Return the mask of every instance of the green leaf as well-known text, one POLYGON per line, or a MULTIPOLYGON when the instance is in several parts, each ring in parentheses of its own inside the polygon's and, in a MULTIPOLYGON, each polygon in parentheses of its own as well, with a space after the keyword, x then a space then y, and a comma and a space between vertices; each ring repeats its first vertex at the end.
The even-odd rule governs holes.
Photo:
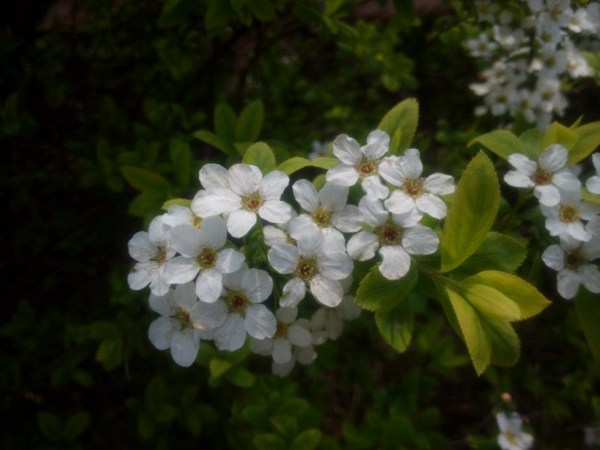
POLYGON ((576 164, 584 159, 597 149, 600 144, 600 121, 596 121, 578 127, 573 130, 578 134, 579 138, 574 146, 570 149, 569 153, 568 166, 576 164))
POLYGON ((410 98, 401 102, 384 115, 377 128, 388 133, 391 137, 390 154, 398 154, 409 148, 416 132, 419 116, 419 107, 418 102, 414 99, 410 98))
POLYGON ((405 301, 417 282, 418 274, 414 260, 407 274, 402 278, 398 280, 388 280, 381 274, 377 266, 372 267, 368 274, 362 279, 356 293, 356 302, 362 307, 370 311, 382 312, 389 311, 395 308, 405 301))
POLYGON ((469 279, 464 279, 461 284, 464 288, 462 294, 467 300, 473 306, 484 316, 493 319, 504 321, 514 321, 520 319, 521 315, 519 306, 515 302, 499 291, 487 285, 474 283, 469 279))
POLYGON ((310 161, 310 166, 313 167, 324 169, 329 169, 335 165, 339 163, 339 161, 337 158, 329 157, 318 157, 310 161))
POLYGON ((274 414, 276 416, 284 416, 299 417, 303 414, 308 410, 309 406, 308 402, 304 399, 300 398, 287 398, 279 405, 274 414))
POLYGON ((539 156, 545 147, 543 146, 544 134, 542 131, 536 128, 533 128, 522 133, 519 137, 519 139, 522 143, 524 147, 524 154, 528 156, 533 160, 537 160, 539 156))
POLYGON ((128 208, 128 212, 132 215, 138 217, 147 217, 159 213, 161 206, 164 202, 167 196, 166 192, 162 193, 154 192, 146 192, 138 195, 131 201, 128 208))
POLYGON ((257 140, 263 125, 264 117, 264 106, 261 100, 257 100, 248 104, 241 113, 237 121, 235 128, 235 142, 253 142, 257 140))
POLYGON ((572 130, 556 122, 553 122, 546 132, 543 140, 542 149, 544 149, 550 145, 555 144, 560 144, 567 148, 567 150, 571 150, 579 139, 579 134, 574 130, 572 130))
POLYGON ((89 412, 85 411, 81 411, 71 416, 70 416, 66 422, 64 430, 64 435, 66 439, 72 441, 78 438, 85 430, 89 426, 90 420, 90 416, 89 412))
POLYGON ((291 445, 290 450, 314 450, 318 445, 322 438, 322 434, 320 430, 316 429, 309 429, 302 432, 296 436, 291 445))
POLYGON ((101 342, 97 350, 95 357, 96 361, 101 363, 106 371, 112 370, 120 365, 123 358, 123 350, 124 344, 122 338, 116 339, 106 339, 101 342))
POLYGON ((217 135, 228 142, 234 142, 236 137, 236 133, 237 119, 234 111, 227 103, 220 103, 215 107, 214 114, 214 127, 217 135))
POLYGON ((521 320, 527 319, 538 314, 551 303, 532 285, 515 275, 498 271, 483 271, 475 275, 464 280, 470 283, 484 284, 493 288, 500 292, 517 304, 520 310, 521 320))
POLYGON ((407 349, 412 337, 413 329, 413 312, 411 302, 407 299, 397 307, 390 311, 381 311, 375 313, 375 321, 380 334, 389 345, 399 352, 403 352, 407 349))
POLYGON ((584 201, 590 203, 594 205, 600 206, 600 195, 597 194, 593 194, 586 189, 584 189, 586 188, 582 189, 581 198, 584 201))
POLYGON ((127 182, 135 189, 143 193, 149 192, 156 193, 162 193, 168 191, 170 184, 163 176, 158 173, 138 167, 132 166, 122 166, 120 169, 127 182))
POLYGON ((509 323, 481 317, 482 322, 491 345, 491 358, 490 363, 501 366, 508 367, 512 366, 518 361, 520 354, 520 343, 517 334, 509 323))
POLYGON ((231 142, 227 141, 224 139, 207 130, 199 130, 192 135, 202 141, 214 147, 227 155, 232 155, 237 153, 231 142))
POLYGON ((246 151, 243 158, 243 163, 254 165, 261 169, 262 173, 266 174, 274 170, 276 166, 276 161, 275 156, 271 148, 265 142, 259 142, 250 146, 246 151))
POLYGON ((248 370, 241 366, 237 366, 232 370, 228 371, 226 375, 227 380, 231 382, 235 386, 246 388, 251 387, 255 382, 255 376, 248 370))
POLYGON ((489 232, 484 239, 480 247, 456 270, 462 273, 476 273, 485 270, 499 270, 509 272, 514 272, 523 262, 527 254, 527 250, 524 244, 513 238, 503 234, 495 232, 489 232))
POLYGON ((516 153, 521 153, 529 156, 528 150, 514 134, 505 130, 498 130, 476 137, 468 143, 469 147, 477 143, 482 145, 503 159, 507 160, 509 155, 516 153))
POLYGON ((253 441, 254 447, 258 450, 286 450, 286 446, 282 439, 278 436, 272 433, 262 433, 254 436, 253 441))
POLYGON ((192 201, 190 199, 180 198, 175 198, 164 202, 161 208, 164 210, 168 210, 171 206, 176 205, 187 207, 191 207, 191 205, 192 201))
POLYGON ((232 363, 228 361, 216 358, 212 358, 209 364, 210 374, 210 378, 214 380, 218 379, 231 369, 232 363))
POLYGON ((56 414, 45 411, 37 413, 37 423, 40 430, 45 437, 53 442, 61 438, 62 432, 62 426, 59 418, 56 414))
POLYGON ((588 345, 593 356, 596 361, 600 362, 600 299, 598 295, 589 292, 581 287, 580 291, 574 300, 577 315, 587 341, 588 345))
POLYGON ((463 340, 466 345, 474 367, 477 374, 479 375, 484 372, 491 360, 491 345, 478 313, 462 295, 447 287, 446 291, 459 325, 463 340))
POLYGON ((191 176, 191 170, 192 156, 189 144, 182 142, 173 143, 170 148, 170 156, 174 173, 180 186, 186 186, 189 184, 191 176))
POLYGON ((288 159, 275 168, 275 169, 283 172, 288 175, 290 175, 302 169, 311 165, 311 161, 309 159, 301 157, 293 157, 288 159))
POLYGON ((459 182, 446 218, 441 240, 441 272, 447 272, 457 267, 478 249, 492 227, 499 207, 500 195, 499 187, 495 170, 491 160, 481 151, 468 165, 459 182))

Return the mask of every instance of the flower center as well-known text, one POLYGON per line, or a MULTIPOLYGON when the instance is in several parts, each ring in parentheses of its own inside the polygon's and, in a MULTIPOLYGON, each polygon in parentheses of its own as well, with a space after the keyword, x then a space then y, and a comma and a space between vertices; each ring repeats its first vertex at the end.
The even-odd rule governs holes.
POLYGON ((538 170, 538 171, 534 173, 532 177, 532 181, 537 185, 546 185, 551 184, 553 177, 551 173, 542 170, 538 170))
POLYGON ((564 205, 560 207, 559 214, 559 218, 562 222, 567 223, 573 223, 579 219, 579 213, 577 208, 573 206, 569 205, 564 205))
POLYGON ((216 265, 217 257, 217 253, 214 249, 208 248, 204 248, 200 254, 198 255, 197 259, 200 265, 204 269, 208 269, 212 268, 216 265))
POLYGON ((505 431, 504 434, 507 440, 510 444, 515 445, 515 446, 519 444, 519 440, 517 434, 516 434, 511 431, 505 431))
POLYGON ((167 259, 167 254, 166 247, 162 245, 157 247, 157 252, 155 257, 155 261, 162 263, 167 259))
POLYGON ((277 321, 277 327, 275 335, 274 334, 274 339, 283 339, 287 337, 288 333, 289 325, 286 324, 280 321, 277 321))
POLYGON ((361 178, 367 177, 372 175, 376 172, 377 168, 377 162, 375 161, 367 161, 360 162, 356 168, 358 173, 361 178))
POLYGON ((326 228, 330 226, 331 222, 331 213, 327 210, 321 206, 318 206, 312 214, 313 219, 318 226, 322 228, 326 228))
POLYGON ((180 322, 181 330, 189 329, 194 327, 193 323, 190 316, 189 312, 184 309, 180 307, 179 306, 175 312, 174 317, 180 322))
POLYGON ((565 266, 571 269, 577 269, 585 263, 585 259, 577 250, 569 252, 566 252, 565 257, 565 266))
POLYGON ((201 225, 203 221, 203 218, 195 215, 193 217, 192 224, 196 229, 200 228, 201 225))
POLYGON ((423 178, 417 179, 407 179, 402 186, 402 190, 409 196, 413 198, 419 197, 423 192, 423 178))
POLYGON ((249 303, 248 299, 246 297, 243 293, 237 291, 233 291, 228 294, 226 301, 227 305, 230 313, 244 313, 249 303))
POLYGON ((297 265, 296 272, 296 276, 305 281, 310 281, 317 272, 316 261, 314 258, 310 259, 311 258, 301 258, 297 265))
POLYGON ((248 196, 242 198, 242 202, 243 208, 248 211, 256 213, 264 203, 264 200, 260 193, 256 192, 248 196))
POLYGON ((394 223, 388 222, 380 227, 376 232, 380 245, 383 246, 395 245, 400 243, 402 236, 402 230, 398 228, 394 223))

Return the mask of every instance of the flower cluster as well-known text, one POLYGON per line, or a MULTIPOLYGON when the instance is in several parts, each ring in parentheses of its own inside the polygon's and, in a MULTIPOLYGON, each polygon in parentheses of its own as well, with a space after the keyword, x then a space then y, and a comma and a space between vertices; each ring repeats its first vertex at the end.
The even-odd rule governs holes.
MULTIPOLYGON (((560 144, 551 144, 541 154, 536 162, 521 154, 511 154, 507 160, 515 168, 504 176, 505 183, 514 187, 532 189, 540 204, 541 211, 545 218, 545 226, 550 235, 558 237, 560 242, 549 246, 542 254, 542 260, 549 267, 557 271, 557 290, 564 299, 571 299, 576 296, 581 285, 593 293, 600 293, 600 272, 597 260, 600 258, 600 206, 582 199, 583 186, 574 167, 567 167, 568 150, 560 144)), ((600 154, 593 154, 592 159, 596 174, 588 178, 585 184, 588 192, 593 195, 600 195, 600 154)))
POLYGON ((333 143, 333 153, 340 162, 327 171, 324 183, 317 185, 303 178, 291 183, 288 175, 276 169, 264 174, 252 164, 235 164, 228 169, 216 164, 206 164, 199 171, 200 188, 189 205, 173 204, 166 213, 152 219, 148 231, 137 232, 129 241, 129 253, 137 261, 127 279, 132 290, 151 288, 150 307, 161 316, 150 325, 149 340, 159 349, 169 349, 176 363, 187 367, 195 361, 201 340, 212 340, 219 350, 234 351, 249 343, 250 351, 272 358, 273 372, 282 376, 290 372, 295 363, 308 364, 316 357, 315 347, 340 336, 344 321, 358 317, 360 309, 352 296, 354 261, 365 261, 380 256, 379 270, 387 279, 399 279, 409 271, 412 256, 433 254, 440 244, 436 232, 420 223, 425 216, 440 220, 446 216, 446 203, 439 197, 454 192, 454 182, 451 176, 438 173, 424 177, 418 149, 408 149, 403 156, 389 156, 390 137, 384 131, 376 130, 369 134, 365 146, 346 135, 338 136, 333 143))
POLYGON ((479 24, 482 30, 478 37, 468 40, 466 46, 472 57, 480 59, 486 65, 481 74, 483 81, 471 84, 470 88, 477 95, 483 97, 484 105, 477 108, 476 114, 481 115, 489 113, 495 116, 521 116, 530 123, 535 123, 540 129, 545 129, 556 115, 562 115, 567 105, 567 101, 561 90, 563 80, 592 76, 592 69, 582 54, 587 47, 598 44, 600 25, 600 4, 596 1, 590 2, 586 7, 577 7, 569 0, 528 0, 511 3, 511 8, 501 9, 497 2, 487 1, 476 1, 479 24))

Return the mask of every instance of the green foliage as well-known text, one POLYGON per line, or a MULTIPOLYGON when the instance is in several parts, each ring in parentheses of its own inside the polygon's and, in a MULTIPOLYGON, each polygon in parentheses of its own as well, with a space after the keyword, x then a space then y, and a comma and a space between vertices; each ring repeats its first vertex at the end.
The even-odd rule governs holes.
POLYGON ((415 99, 408 99, 403 101, 389 111, 382 119, 377 128, 386 132, 390 135, 391 139, 389 154, 400 154, 410 147, 417 129, 419 114, 419 109, 418 104, 415 99))

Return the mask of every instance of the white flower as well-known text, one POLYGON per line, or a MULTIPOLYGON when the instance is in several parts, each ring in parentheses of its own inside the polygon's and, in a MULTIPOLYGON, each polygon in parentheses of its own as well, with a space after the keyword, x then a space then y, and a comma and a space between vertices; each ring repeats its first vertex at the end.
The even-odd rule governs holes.
POLYGON ((471 56, 476 57, 481 57, 486 58, 490 57, 497 48, 497 44, 489 39, 488 35, 485 33, 481 33, 477 38, 473 39, 469 39, 466 43, 468 49, 471 56))
POLYGON ((163 215, 163 222, 167 225, 172 228, 182 224, 187 224, 192 226, 195 228, 200 228, 203 218, 197 215, 188 207, 180 205, 172 205, 168 210, 166 214, 163 215))
POLYGON ((378 268, 384 277, 391 280, 401 279, 409 270, 411 262, 411 255, 425 255, 434 253, 437 249, 439 244, 439 238, 433 230, 417 223, 420 217, 415 211, 409 211, 401 214, 391 214, 383 208, 380 201, 364 196, 359 205, 365 219, 365 223, 373 227, 373 231, 360 231, 351 237, 347 245, 347 251, 353 258, 362 261, 372 258, 378 248, 382 261, 378 268))
POLYGON ((562 193, 560 203, 552 207, 548 207, 544 205, 540 205, 541 210, 546 219, 545 225, 551 236, 561 236, 568 235, 577 240, 582 241, 588 241, 592 238, 592 234, 585 229, 583 220, 589 220, 596 216, 600 211, 600 207, 581 201, 581 191, 566 191, 562 193))
POLYGON ((273 362, 281 365, 289 363, 293 358, 293 347, 310 347, 313 340, 306 321, 298 321, 297 316, 298 312, 296 308, 281 308, 276 311, 277 325, 277 329, 273 337, 260 340, 251 340, 250 345, 250 349, 259 354, 272 356, 273 362))
POLYGON ((130 256, 137 261, 128 276, 128 281, 129 287, 133 290, 139 290, 149 285, 151 290, 154 295, 165 295, 169 290, 169 285, 164 276, 164 269, 165 265, 176 253, 168 241, 168 235, 169 227, 163 222, 163 216, 158 216, 153 219, 149 226, 148 232, 142 231, 135 234, 129 241, 128 246, 130 256))
POLYGON ((560 80, 553 78, 540 78, 536 84, 536 88, 533 94, 536 99, 536 102, 543 112, 551 113, 555 112, 561 116, 568 103, 560 90, 560 80))
POLYGON ((522 428, 522 419, 518 413, 512 413, 508 415, 503 412, 501 412, 495 415, 500 432, 497 438, 497 442, 502 450, 526 450, 532 447, 534 440, 532 435, 523 431, 522 428))
POLYGON ((590 292, 596 293, 600 293, 600 272, 597 265, 591 262, 600 257, 600 235, 593 236, 595 237, 587 242, 578 241, 567 235, 560 238, 560 245, 552 245, 547 248, 542 255, 542 259, 547 266, 557 271, 557 289, 560 295, 566 299, 572 299, 577 295, 580 285, 584 285, 590 292))
POLYGON ((391 193, 390 198, 385 201, 386 208, 394 214, 417 213, 421 214, 425 213, 435 218, 440 219, 446 216, 447 210, 446 204, 437 196, 451 194, 455 188, 453 178, 447 174, 435 173, 425 178, 421 177, 423 166, 420 159, 420 155, 417 149, 412 148, 407 150, 400 160, 393 177, 389 176, 388 181, 399 188, 391 193))
POLYGON ((591 156, 596 173, 596 175, 591 176, 586 182, 586 187, 591 193, 600 195, 600 153, 596 153, 591 156))
POLYGON ((307 284, 316 301, 328 306, 336 306, 342 301, 343 293, 343 288, 340 281, 348 277, 354 268, 351 258, 330 240, 326 240, 320 232, 313 228, 307 228, 304 234, 295 237, 298 245, 284 243, 273 245, 268 253, 268 261, 276 271, 282 274, 290 274, 294 277, 284 285, 280 305, 286 307, 295 307, 305 297, 307 284))
POLYGON ((389 149, 390 136, 382 130, 374 130, 367 136, 367 144, 361 147, 357 141, 345 134, 336 137, 333 143, 333 153, 341 162, 327 171, 326 177, 327 181, 337 183, 348 187, 354 185, 360 180, 366 194, 381 198, 387 197, 389 190, 381 181, 379 177, 381 173, 379 167, 382 159, 389 149))
POLYGON ((234 273, 223 276, 223 291, 220 299, 211 304, 199 302, 196 308, 195 323, 208 329, 214 331, 214 339, 216 347, 221 350, 235 351, 243 346, 247 335, 259 340, 273 337, 277 328, 277 322, 275 316, 263 303, 271 294, 273 287, 273 282, 267 272, 242 265, 241 269, 234 273))
POLYGON ((198 216, 205 217, 227 214, 227 229, 232 236, 238 238, 245 236, 256 223, 257 215, 268 222, 280 224, 286 222, 291 218, 292 212, 291 206, 279 199, 289 182, 289 177, 280 171, 273 171, 263 176, 259 168, 255 166, 246 164, 235 164, 224 174, 222 167, 214 164, 204 166, 200 174, 203 185, 208 184, 208 188, 203 195, 197 196, 192 202, 191 208, 198 216))
POLYGON ((234 272, 240 268, 245 258, 243 254, 231 248, 222 249, 226 242, 227 234, 224 221, 219 217, 209 217, 204 220, 199 230, 187 224, 178 225, 170 231, 171 244, 181 255, 171 259, 165 266, 165 279, 172 284, 183 284, 196 279, 196 294, 202 301, 211 303, 217 300, 222 291, 222 275, 234 272))
POLYGON ((320 345, 329 340, 336 340, 342 333, 345 320, 353 320, 359 317, 362 309, 355 303, 355 297, 351 295, 345 295, 341 304, 334 308, 323 307, 318 309, 312 316, 310 320, 310 329, 312 330, 313 344, 320 345))
POLYGON ((201 329, 194 325, 194 307, 199 303, 194 292, 194 287, 192 283, 186 283, 178 286, 163 296, 150 295, 149 302, 151 308, 161 316, 152 322, 148 331, 149 340, 157 349, 162 350, 170 349, 173 360, 180 366, 189 367, 195 361, 199 348, 200 339, 211 339, 213 334, 208 331, 201 329))
POLYGON ((318 193, 313 183, 306 180, 298 180, 293 186, 293 192, 298 204, 310 214, 301 214, 291 222, 289 229, 293 235, 293 228, 316 227, 322 231, 326 239, 340 240, 343 247, 345 242, 342 232, 354 232, 359 230, 361 226, 361 217, 359 209, 355 206, 347 204, 348 192, 348 187, 333 183, 326 183, 318 193))
POLYGON ((560 201, 562 191, 580 191, 581 185, 576 176, 568 170, 564 170, 568 159, 568 150, 560 144, 552 144, 541 153, 537 163, 531 160, 525 155, 516 153, 509 156, 508 161, 516 170, 507 172, 503 180, 511 186, 519 188, 533 188, 535 195, 543 206, 556 206, 560 201))

